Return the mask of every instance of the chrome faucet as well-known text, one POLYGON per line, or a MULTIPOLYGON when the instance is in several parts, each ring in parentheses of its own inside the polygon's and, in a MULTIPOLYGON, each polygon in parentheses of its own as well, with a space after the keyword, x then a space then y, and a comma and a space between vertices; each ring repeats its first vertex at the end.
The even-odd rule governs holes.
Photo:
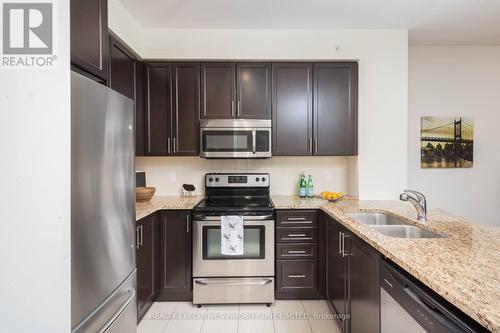
POLYGON ((425 196, 421 193, 417 191, 405 189, 403 193, 400 194, 400 200, 404 201, 408 201, 412 203, 415 207, 417 211, 417 219, 422 222, 426 222, 427 220, 427 213, 426 200, 425 196))

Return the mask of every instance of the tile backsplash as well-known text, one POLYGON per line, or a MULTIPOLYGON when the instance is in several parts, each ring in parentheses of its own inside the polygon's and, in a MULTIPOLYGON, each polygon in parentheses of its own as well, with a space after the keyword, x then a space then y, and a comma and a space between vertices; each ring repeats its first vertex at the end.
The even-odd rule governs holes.
POLYGON ((306 175, 311 174, 313 179, 315 194, 325 190, 348 192, 348 180, 353 172, 349 170, 348 157, 322 157, 318 156, 298 157, 283 157, 277 156, 269 159, 235 160, 205 159, 197 157, 136 157, 136 171, 146 171, 147 186, 156 186, 158 195, 178 195, 182 193, 182 184, 187 183, 193 184, 196 188, 196 194, 204 194, 204 174, 211 172, 270 172, 271 186, 271 195, 295 195, 298 191, 297 186, 300 173, 304 171, 306 175))

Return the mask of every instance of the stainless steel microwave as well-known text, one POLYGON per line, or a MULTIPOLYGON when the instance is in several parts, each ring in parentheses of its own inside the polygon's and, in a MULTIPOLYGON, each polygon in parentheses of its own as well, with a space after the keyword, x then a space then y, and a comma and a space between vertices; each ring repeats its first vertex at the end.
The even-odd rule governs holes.
POLYGON ((215 119, 211 120, 202 120, 200 123, 200 157, 209 158, 268 158, 272 156, 271 143, 272 139, 271 132, 271 120, 226 119, 215 119))

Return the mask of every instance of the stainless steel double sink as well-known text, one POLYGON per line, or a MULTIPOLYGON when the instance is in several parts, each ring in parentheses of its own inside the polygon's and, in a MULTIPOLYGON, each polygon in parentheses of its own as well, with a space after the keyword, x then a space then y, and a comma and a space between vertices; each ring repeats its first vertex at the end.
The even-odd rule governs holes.
POLYGON ((416 226, 412 225, 404 220, 394 216, 382 213, 374 212, 354 212, 345 214, 358 222, 369 226, 373 230, 390 237, 401 238, 443 238, 444 236, 432 231, 416 226))

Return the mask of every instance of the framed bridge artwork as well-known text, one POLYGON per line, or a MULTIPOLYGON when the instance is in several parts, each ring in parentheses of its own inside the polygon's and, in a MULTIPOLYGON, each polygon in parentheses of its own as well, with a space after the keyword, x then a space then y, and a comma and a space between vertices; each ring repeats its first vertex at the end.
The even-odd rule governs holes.
POLYGON ((473 139, 474 135, 473 120, 471 117, 421 117, 421 168, 471 168, 473 165, 473 139))

